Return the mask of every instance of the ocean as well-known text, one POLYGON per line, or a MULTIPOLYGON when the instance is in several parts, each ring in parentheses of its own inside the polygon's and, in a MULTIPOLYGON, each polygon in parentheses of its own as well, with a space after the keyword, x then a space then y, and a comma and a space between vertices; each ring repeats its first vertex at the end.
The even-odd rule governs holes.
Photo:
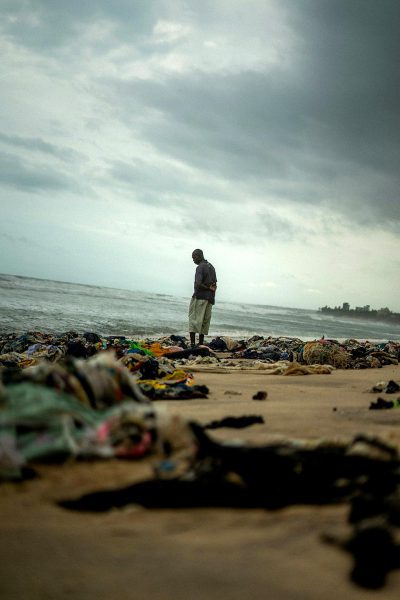
MULTIPOLYGON (((187 336, 187 315, 190 298, 143 292, 9 275, 0 275, 0 333, 35 331, 58 333, 71 330, 81 333, 91 331, 103 335, 124 335, 133 339, 174 334, 187 336)), ((375 341, 400 340, 400 325, 356 320, 325 315, 315 310, 279 307, 260 304, 249 304, 220 301, 218 299, 213 311, 209 338, 225 335, 241 339, 257 335, 278 337, 283 336, 300 338, 305 341, 323 337, 341 340, 350 338, 375 341)))

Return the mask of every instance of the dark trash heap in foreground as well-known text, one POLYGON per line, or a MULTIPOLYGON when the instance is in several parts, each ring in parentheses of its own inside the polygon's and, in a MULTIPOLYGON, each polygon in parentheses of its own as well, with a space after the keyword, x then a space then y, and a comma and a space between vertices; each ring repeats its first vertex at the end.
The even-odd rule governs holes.
MULTIPOLYGON (((149 508, 208 506, 276 509, 295 504, 314 505, 344 503, 349 505, 349 536, 325 535, 323 539, 351 553, 354 559, 351 577, 356 584, 369 589, 383 588, 388 572, 400 567, 400 456, 397 448, 379 439, 362 436, 346 441, 287 441, 256 446, 245 443, 218 442, 208 434, 208 430, 226 426, 250 426, 265 422, 259 416, 249 415, 238 419, 228 418, 202 425, 169 413, 153 400, 207 397, 206 386, 196 386, 191 374, 178 368, 186 358, 226 352, 235 357, 271 361, 282 360, 333 365, 340 368, 378 368, 388 364, 398 364, 400 346, 396 341, 377 344, 348 340, 341 344, 333 340, 306 342, 297 339, 253 337, 245 342, 219 337, 209 343, 209 347, 189 348, 185 337, 173 336, 155 340, 129 340, 122 336, 101 337, 95 333, 68 332, 58 335, 29 332, 0 336, 0 479, 18 482, 38 475, 36 464, 50 460, 62 463, 70 458, 137 459, 148 456, 154 464, 154 478, 128 487, 104 491, 58 502, 61 507, 72 510, 103 511, 135 502, 149 508)), ((396 382, 388 382, 372 392, 397 393, 396 382)))

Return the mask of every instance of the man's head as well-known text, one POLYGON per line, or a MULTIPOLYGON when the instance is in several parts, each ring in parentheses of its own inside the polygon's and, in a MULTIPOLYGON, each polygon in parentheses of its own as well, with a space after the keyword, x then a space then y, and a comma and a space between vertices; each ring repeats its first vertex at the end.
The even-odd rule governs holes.
POLYGON ((201 261, 205 259, 204 258, 203 251, 200 249, 195 249, 192 253, 192 258, 195 264, 200 264, 201 261))

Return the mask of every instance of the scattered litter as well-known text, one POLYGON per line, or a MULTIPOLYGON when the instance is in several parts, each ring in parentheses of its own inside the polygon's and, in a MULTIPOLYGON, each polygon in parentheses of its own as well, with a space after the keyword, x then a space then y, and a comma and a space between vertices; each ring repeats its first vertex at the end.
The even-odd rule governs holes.
POLYGON ((395 408, 399 408, 400 406, 400 397, 396 400, 390 401, 392 400, 386 400, 380 397, 378 397, 378 398, 375 402, 371 402, 369 408, 369 410, 382 410, 395 408))
POLYGON ((400 385, 396 382, 392 380, 390 380, 383 391, 388 394, 391 394, 396 393, 400 391, 400 385))
POLYGON ((250 426, 254 424, 264 423, 265 422, 263 417, 258 415, 250 415, 237 417, 232 416, 217 420, 212 421, 204 425, 204 429, 214 429, 227 427, 228 428, 244 428, 250 426))
POLYGON ((393 380, 389 380, 388 382, 384 381, 377 382, 369 391, 372 393, 379 393, 381 392, 389 394, 396 393, 400 391, 400 385, 396 382, 393 380))
POLYGON ((256 400, 260 400, 262 401, 267 399, 267 397, 268 393, 265 391, 259 391, 251 397, 253 398, 251 399, 256 400))
POLYGON ((368 391, 372 393, 376 393, 383 392, 383 391, 387 384, 385 381, 379 381, 381 382, 377 382, 372 388, 371 387, 368 391))

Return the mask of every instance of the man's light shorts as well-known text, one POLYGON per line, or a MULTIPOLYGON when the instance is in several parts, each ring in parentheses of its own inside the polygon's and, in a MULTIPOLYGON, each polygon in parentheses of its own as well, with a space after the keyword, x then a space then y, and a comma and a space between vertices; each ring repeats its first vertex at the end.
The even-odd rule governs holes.
POLYGON ((189 308, 189 332, 193 332, 202 334, 207 335, 208 333, 211 319, 212 305, 208 300, 194 298, 192 297, 189 308))

